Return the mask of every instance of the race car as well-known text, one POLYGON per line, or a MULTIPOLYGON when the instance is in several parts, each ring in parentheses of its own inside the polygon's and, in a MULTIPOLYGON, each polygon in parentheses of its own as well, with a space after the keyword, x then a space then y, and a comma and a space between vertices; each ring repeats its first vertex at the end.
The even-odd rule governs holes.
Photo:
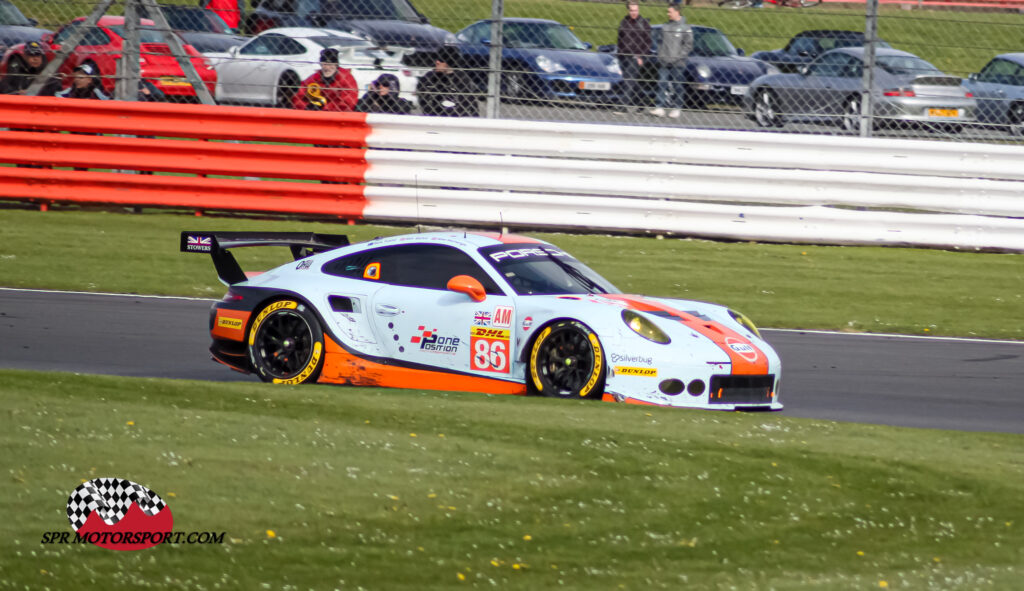
POLYGON ((185 231, 180 236, 182 252, 209 253, 228 293, 212 307, 209 322, 214 360, 267 381, 282 384, 324 383, 594 399, 651 405, 719 409, 780 409, 781 360, 750 320, 738 312, 711 303, 623 294, 604 278, 555 245, 524 236, 474 232, 437 232, 391 236, 350 245, 344 235, 185 231), (295 260, 262 274, 245 273, 229 250, 256 246, 288 246, 295 260))

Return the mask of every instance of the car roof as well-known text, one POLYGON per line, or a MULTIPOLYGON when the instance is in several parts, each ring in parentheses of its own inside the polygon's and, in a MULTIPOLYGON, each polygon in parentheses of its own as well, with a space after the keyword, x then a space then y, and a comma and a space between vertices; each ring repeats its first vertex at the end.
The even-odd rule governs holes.
POLYGON ((468 230, 466 231, 443 231, 408 234, 375 238, 352 246, 383 246, 429 242, 453 245, 473 250, 484 247, 505 244, 526 244, 549 245, 549 243, 530 237, 514 234, 468 230))
MULTIPOLYGON (((526 23, 549 24, 562 25, 564 24, 554 20, 536 18, 515 17, 511 18, 502 19, 504 23, 526 23)), ((477 21, 477 23, 484 22, 486 23, 493 22, 493 19, 484 19, 477 21)))
POLYGON ((365 40, 363 37, 347 32, 335 29, 306 27, 279 27, 268 29, 263 31, 258 35, 263 35, 273 33, 296 38, 303 38, 323 36, 327 35, 345 38, 365 40))
POLYGON ((849 37, 864 38, 864 34, 861 32, 845 30, 838 30, 820 29, 818 30, 807 30, 794 35, 794 37, 825 37, 829 38, 838 37, 849 37))
MULTIPOLYGON (((920 57, 915 54, 898 49, 882 47, 876 47, 875 52, 876 56, 889 56, 920 57)), ((821 55, 830 53, 841 52, 860 57, 866 52, 866 47, 844 47, 830 50, 821 55)))
POLYGON ((1024 52, 1015 52, 1013 53, 1007 53, 996 55, 993 59, 997 58, 1015 62, 1019 64, 1024 65, 1024 52))
MULTIPOLYGON (((716 31, 721 32, 716 28, 708 26, 702 25, 695 25, 691 24, 691 29, 695 30, 708 31, 716 31)), ((652 29, 661 29, 663 26, 663 24, 655 24, 657 25, 652 25, 652 29)))
MULTIPOLYGON (((98 20, 97 25, 107 27, 124 25, 125 20, 125 16, 119 16, 105 15, 98 20)), ((146 18, 140 19, 141 24, 151 26, 156 24, 153 20, 146 18)), ((85 16, 74 18, 72 22, 82 22, 86 20, 85 16)))

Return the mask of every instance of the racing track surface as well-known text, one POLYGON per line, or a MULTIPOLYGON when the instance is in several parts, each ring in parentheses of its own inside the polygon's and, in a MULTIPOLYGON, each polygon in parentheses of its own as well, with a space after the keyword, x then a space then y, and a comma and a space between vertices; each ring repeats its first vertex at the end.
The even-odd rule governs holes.
MULTIPOLYGON (((782 355, 784 371, 782 398, 788 416, 943 429, 1024 433, 1024 342, 1009 342, 767 330, 764 335, 782 355)), ((211 362, 207 352, 209 300, 0 289, 0 368, 226 381, 257 380, 211 362)))

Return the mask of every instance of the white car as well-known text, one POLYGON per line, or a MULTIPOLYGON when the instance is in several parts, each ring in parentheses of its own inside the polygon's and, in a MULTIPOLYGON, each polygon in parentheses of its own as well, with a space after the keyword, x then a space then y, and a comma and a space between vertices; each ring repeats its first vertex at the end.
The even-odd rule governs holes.
POLYGON ((239 103, 290 107, 293 94, 300 83, 319 69, 319 55, 323 49, 331 47, 339 49, 339 65, 350 71, 358 84, 360 97, 370 84, 385 72, 398 77, 402 97, 415 102, 416 79, 428 70, 424 68, 410 68, 402 63, 402 57, 412 49, 393 47, 378 47, 364 38, 338 30, 302 27, 267 29, 240 46, 231 48, 226 56, 214 60, 217 79, 215 98, 220 103, 239 103))

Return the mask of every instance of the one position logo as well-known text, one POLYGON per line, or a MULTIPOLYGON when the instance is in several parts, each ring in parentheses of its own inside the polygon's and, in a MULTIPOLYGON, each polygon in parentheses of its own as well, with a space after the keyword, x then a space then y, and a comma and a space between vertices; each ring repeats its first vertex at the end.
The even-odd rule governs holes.
POLYGON ((86 482, 77 487, 68 499, 67 508, 68 518, 78 537, 100 547, 116 550, 141 550, 161 543, 166 534, 172 531, 173 519, 170 508, 158 495, 146 487, 128 480, 115 478, 98 478, 86 482))

